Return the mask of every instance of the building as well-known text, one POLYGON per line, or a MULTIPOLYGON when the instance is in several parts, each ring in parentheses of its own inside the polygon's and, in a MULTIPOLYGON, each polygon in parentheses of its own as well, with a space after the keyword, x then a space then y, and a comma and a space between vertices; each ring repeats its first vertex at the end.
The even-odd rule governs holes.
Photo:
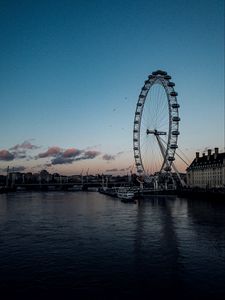
POLYGON ((215 151, 212 155, 211 149, 209 149, 207 154, 203 153, 202 157, 199 156, 199 152, 196 152, 196 156, 192 163, 187 169, 187 185, 191 187, 210 188, 218 188, 225 187, 225 153, 219 153, 219 149, 215 147, 215 151))

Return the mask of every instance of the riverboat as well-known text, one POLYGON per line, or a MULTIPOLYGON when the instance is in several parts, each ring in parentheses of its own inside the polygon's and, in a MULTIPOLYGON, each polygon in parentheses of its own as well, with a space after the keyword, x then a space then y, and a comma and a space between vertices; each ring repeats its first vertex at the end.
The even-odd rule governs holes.
POLYGON ((128 201, 129 200, 133 200, 135 195, 135 192, 131 189, 128 187, 122 187, 118 189, 117 193, 117 197, 122 200, 128 201))

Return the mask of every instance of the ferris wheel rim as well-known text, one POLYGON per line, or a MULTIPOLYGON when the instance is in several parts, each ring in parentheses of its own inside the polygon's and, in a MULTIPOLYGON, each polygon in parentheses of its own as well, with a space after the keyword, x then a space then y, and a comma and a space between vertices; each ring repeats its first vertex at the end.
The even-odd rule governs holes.
MULTIPOLYGON (((158 70, 149 75, 147 80, 145 81, 138 98, 135 113, 133 131, 133 144, 134 156, 137 172, 141 175, 146 176, 146 171, 143 164, 142 157, 140 142, 140 133, 142 121, 142 116, 145 105, 146 98, 150 90, 154 85, 159 84, 162 86, 166 94, 167 101, 168 107, 168 118, 169 122, 168 127, 168 135, 165 153, 164 159, 161 167, 160 172, 164 171, 169 172, 175 159, 175 154, 177 146, 177 142, 179 134, 179 120, 180 122, 179 113, 179 105, 177 101, 177 94, 174 89, 175 84, 169 80, 172 78, 164 71, 158 70)), ((158 135, 157 131, 153 132, 151 129, 152 134, 158 135)))

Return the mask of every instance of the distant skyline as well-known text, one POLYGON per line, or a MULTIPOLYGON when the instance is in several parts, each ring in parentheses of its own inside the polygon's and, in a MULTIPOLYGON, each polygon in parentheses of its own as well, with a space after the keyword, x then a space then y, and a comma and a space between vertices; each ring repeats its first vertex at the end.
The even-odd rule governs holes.
MULTIPOLYGON (((0 1, 0 97, 1 107, 0 130, 0 174, 4 174, 8 166, 24 172, 37 172, 42 169, 67 175, 85 173, 89 168, 89 174, 103 173, 126 174, 134 165, 132 136, 135 108, 141 88, 150 73, 158 69, 166 70, 175 83, 180 107, 180 133, 178 145, 191 162, 197 151, 202 152, 209 148, 219 147, 220 151, 224 151, 224 33, 224 1, 195 0, 155 1, 150 0, 134 1, 68 1, 27 1, 0 1)), ((185 166, 178 161, 178 169, 184 172, 185 166)))

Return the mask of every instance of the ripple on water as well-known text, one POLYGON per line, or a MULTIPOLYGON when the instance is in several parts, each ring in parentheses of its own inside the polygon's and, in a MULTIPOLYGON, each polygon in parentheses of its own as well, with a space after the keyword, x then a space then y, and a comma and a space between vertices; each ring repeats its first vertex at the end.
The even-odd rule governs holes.
POLYGON ((22 293, 36 290, 45 293, 49 291, 72 291, 79 296, 89 295, 95 298, 106 296, 114 298, 118 296, 140 297, 144 292, 160 294, 163 290, 176 296, 183 293, 189 297, 193 295, 200 296, 221 297, 225 295, 224 279, 225 275, 225 203, 219 203, 187 200, 174 197, 150 197, 137 204, 125 204, 116 199, 93 192, 51 192, 47 193, 21 193, 0 195, 0 287, 9 290, 13 288, 17 292, 22 293))

